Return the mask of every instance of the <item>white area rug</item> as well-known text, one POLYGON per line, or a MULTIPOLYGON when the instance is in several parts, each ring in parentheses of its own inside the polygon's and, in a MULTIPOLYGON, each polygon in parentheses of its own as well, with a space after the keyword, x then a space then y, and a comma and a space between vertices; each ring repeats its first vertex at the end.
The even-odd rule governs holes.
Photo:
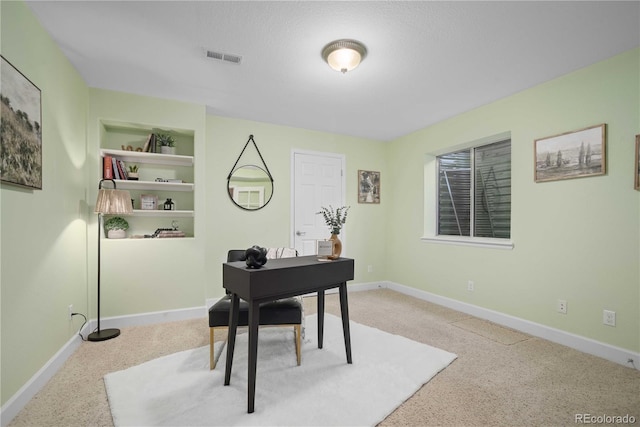
POLYGON ((315 315, 306 317, 306 336, 302 348, 302 365, 296 365, 293 328, 261 328, 259 334, 255 413, 247 414, 247 333, 237 335, 230 386, 223 386, 226 355, 222 345, 215 347, 219 358, 215 370, 209 371, 208 346, 165 356, 125 370, 106 375, 104 379, 115 426, 344 426, 376 425, 456 358, 454 354, 350 321, 353 364, 347 364, 340 318, 325 314, 324 349, 317 349, 317 319, 315 315))

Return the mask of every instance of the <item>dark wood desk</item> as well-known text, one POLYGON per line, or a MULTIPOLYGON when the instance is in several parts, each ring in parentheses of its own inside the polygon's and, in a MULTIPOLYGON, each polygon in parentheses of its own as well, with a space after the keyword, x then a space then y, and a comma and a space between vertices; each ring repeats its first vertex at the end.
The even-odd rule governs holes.
POLYGON ((340 302, 347 363, 352 363, 346 282, 354 278, 354 259, 342 258, 331 261, 319 261, 316 255, 269 260, 261 269, 249 269, 244 261, 223 263, 223 286, 233 295, 230 313, 226 364, 224 385, 229 385, 230 381, 238 320, 239 297, 249 302, 248 329, 249 336, 248 351, 248 413, 254 412, 257 355, 259 316, 259 305, 262 303, 288 297, 317 292, 318 347, 323 348, 324 302, 325 290, 339 287, 340 302))

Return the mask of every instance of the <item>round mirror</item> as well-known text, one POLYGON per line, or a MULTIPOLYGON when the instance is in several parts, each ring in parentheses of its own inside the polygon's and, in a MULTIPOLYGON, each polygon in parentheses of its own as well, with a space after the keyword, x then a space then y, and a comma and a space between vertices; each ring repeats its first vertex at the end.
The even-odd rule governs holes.
POLYGON ((262 208, 270 201, 273 194, 273 180, 263 168, 253 165, 245 165, 236 168, 228 178, 228 193, 232 201, 239 207, 246 210, 257 210, 262 208))

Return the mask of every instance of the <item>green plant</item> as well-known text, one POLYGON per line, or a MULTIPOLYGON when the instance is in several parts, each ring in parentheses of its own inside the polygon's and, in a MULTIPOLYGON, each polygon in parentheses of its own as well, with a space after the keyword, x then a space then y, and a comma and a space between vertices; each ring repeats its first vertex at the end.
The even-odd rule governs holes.
POLYGON ((138 165, 130 165, 128 166, 129 172, 133 173, 137 173, 138 171, 138 165))
POLYGON ((329 228, 332 234, 339 234, 342 227, 346 222, 347 217, 347 213, 350 207, 343 206, 336 209, 334 209, 330 204, 329 208, 323 207, 316 214, 322 214, 326 224, 329 228))
POLYGON ((110 218, 105 221, 104 227, 106 231, 113 230, 126 230, 130 227, 128 223, 124 218, 115 216, 110 218))
POLYGON ((160 143, 161 146, 174 147, 175 147, 175 141, 174 137, 168 134, 156 134, 156 141, 160 143))

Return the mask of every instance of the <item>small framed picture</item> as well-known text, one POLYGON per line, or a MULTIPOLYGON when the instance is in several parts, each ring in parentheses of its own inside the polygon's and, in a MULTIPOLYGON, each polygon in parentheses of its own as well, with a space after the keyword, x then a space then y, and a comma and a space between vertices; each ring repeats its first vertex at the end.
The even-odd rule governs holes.
POLYGON ((358 203, 375 204, 380 204, 380 172, 376 171, 362 170, 358 170, 358 203))
POLYGON ((634 188, 640 192, 640 135, 636 135, 635 147, 634 168, 634 188))
POLYGON ((534 140, 534 158, 535 182, 551 181, 599 175, 604 175, 606 171, 606 123, 586 128, 540 139, 534 140))
POLYGON ((148 194, 143 194, 140 196, 141 204, 141 209, 144 210, 156 210, 158 207, 158 200, 157 196, 148 194))

